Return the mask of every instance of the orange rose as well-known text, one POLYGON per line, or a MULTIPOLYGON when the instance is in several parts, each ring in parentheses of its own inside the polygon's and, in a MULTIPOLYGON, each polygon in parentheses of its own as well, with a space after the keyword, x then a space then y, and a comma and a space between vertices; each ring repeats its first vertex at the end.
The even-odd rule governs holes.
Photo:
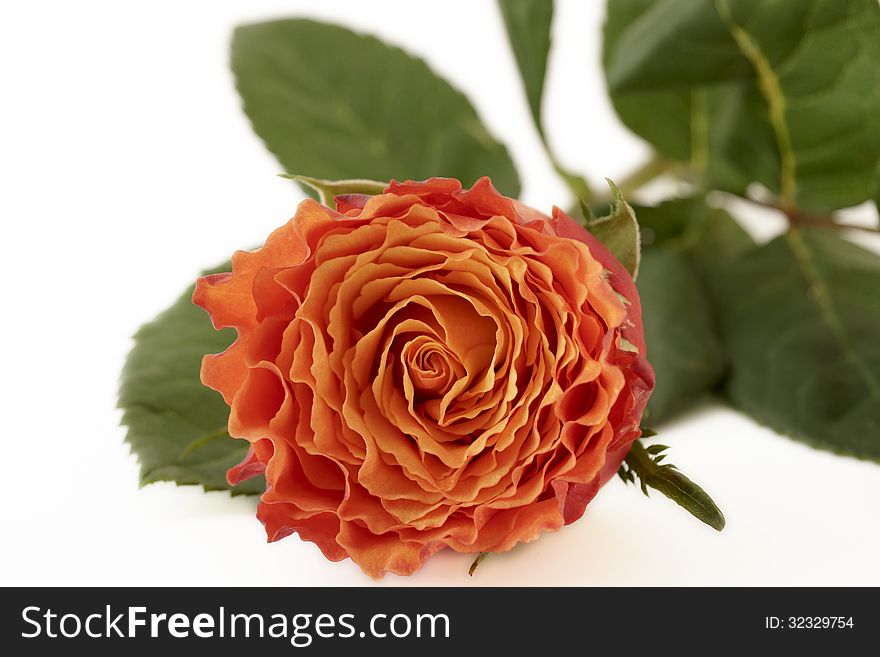
POLYGON ((460 552, 504 551, 578 519, 601 485, 618 469, 632 441, 640 435, 640 419, 653 386, 653 372, 646 360, 638 296, 630 276, 600 243, 556 207, 551 218, 497 193, 486 177, 466 191, 456 179, 391 183, 382 195, 339 195, 336 212, 311 200, 301 202, 293 219, 273 233, 259 251, 235 253, 231 273, 201 277, 192 300, 209 312, 215 327, 235 327, 239 338, 223 353, 204 357, 202 382, 221 393, 230 407, 229 434, 252 443, 247 458, 227 474, 231 484, 264 472, 268 483, 257 512, 272 542, 293 533, 316 544, 331 561, 351 557, 370 576, 413 573, 437 550, 448 547, 460 552))

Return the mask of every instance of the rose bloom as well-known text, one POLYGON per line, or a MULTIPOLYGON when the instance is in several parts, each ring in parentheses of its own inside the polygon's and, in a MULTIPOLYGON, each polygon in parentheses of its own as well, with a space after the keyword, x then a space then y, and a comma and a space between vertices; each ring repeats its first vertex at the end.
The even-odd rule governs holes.
POLYGON ((630 274, 598 241, 557 207, 550 217, 499 194, 486 177, 465 191, 457 180, 436 178, 423 182, 392 182, 382 195, 338 195, 335 210, 305 199, 290 222, 273 232, 261 249, 233 255, 232 272, 201 277, 192 299, 209 312, 215 328, 234 327, 239 336, 224 353, 204 357, 201 381, 221 393, 231 408, 228 433, 251 443, 246 459, 227 473, 231 485, 264 472, 267 486, 256 512, 272 542, 295 532, 335 561, 350 557, 369 575, 411 574, 442 547, 468 553, 504 551, 577 520, 602 485, 617 471, 633 440, 640 435, 640 420, 655 380, 646 358, 639 299, 630 274))

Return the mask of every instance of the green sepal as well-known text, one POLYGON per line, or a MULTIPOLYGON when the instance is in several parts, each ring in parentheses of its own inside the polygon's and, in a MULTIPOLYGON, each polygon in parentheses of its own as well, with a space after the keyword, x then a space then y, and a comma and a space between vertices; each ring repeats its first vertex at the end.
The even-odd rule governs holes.
MULTIPOLYGON (((662 462, 666 457, 667 446, 655 443, 646 447, 641 440, 635 440, 618 474, 624 482, 635 484, 637 479, 643 493, 648 496, 648 488, 653 488, 664 495, 689 512, 696 518, 718 531, 722 531, 726 523, 724 515, 712 499, 703 489, 680 472, 676 466, 662 462)), ((643 434, 647 435, 649 430, 645 430, 643 434)))
POLYGON ((582 207, 587 221, 585 225, 586 229, 604 245, 623 265, 635 280, 637 276, 640 260, 640 236, 639 225, 634 210, 624 199, 619 189, 613 181, 606 179, 612 193, 612 200, 609 215, 590 220, 590 215, 582 203, 582 207))
POLYGON ((337 196, 348 194, 358 194, 375 195, 383 193, 389 183, 365 179, 328 180, 298 174, 284 173, 280 177, 296 181, 309 187, 317 192, 321 203, 328 206, 333 203, 333 199, 337 196))

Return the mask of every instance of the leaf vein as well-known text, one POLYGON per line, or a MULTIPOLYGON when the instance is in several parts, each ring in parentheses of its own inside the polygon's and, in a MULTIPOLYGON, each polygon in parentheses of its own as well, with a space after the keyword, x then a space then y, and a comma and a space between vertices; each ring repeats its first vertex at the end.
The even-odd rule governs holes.
POLYGON ((871 396, 880 399, 880 384, 874 374, 862 361, 852 346, 850 336, 833 300, 830 289, 815 266, 808 246, 804 241, 798 229, 793 228, 786 232, 785 238, 798 266, 799 271, 806 282, 818 309, 820 316, 837 340, 842 354, 861 375, 871 396))

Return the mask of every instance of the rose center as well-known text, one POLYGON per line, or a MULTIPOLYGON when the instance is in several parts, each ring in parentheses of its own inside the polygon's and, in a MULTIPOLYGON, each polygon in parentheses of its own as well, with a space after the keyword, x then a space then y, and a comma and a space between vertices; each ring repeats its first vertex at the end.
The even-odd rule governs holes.
POLYGON ((464 376, 464 368, 453 353, 443 344, 425 336, 420 336, 407 344, 402 355, 406 370, 416 392, 424 395, 441 396, 448 392, 452 386, 460 377, 464 376))

